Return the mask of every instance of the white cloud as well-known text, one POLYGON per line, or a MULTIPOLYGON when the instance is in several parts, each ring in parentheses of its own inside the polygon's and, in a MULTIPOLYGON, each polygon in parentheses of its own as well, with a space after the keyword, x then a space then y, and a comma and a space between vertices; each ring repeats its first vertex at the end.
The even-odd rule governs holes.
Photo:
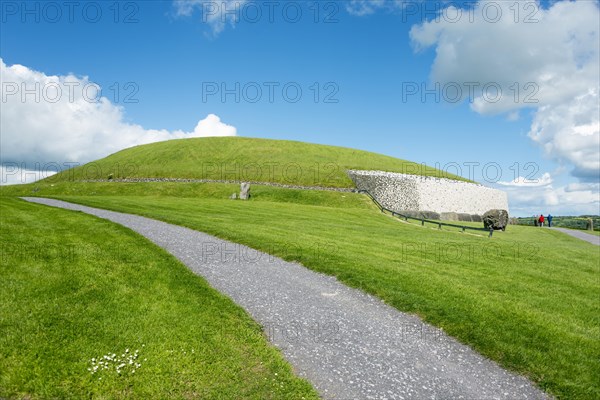
POLYGON ((378 9, 383 7, 385 4, 385 0, 352 0, 347 2, 345 7, 347 12, 353 15, 362 16, 372 14, 378 9))
POLYGON ((523 177, 510 182, 498 182, 500 188, 508 194, 509 202, 509 208, 512 214, 519 216, 526 216, 549 212, 556 215, 573 215, 596 214, 600 213, 600 201, 599 184, 581 183, 575 183, 564 186, 553 187, 554 178, 548 173, 544 173, 540 178, 529 180, 523 177))
POLYGON ((427 5, 425 0, 351 0, 345 2, 345 9, 349 14, 360 17, 372 14, 380 10, 383 10, 389 12, 400 12, 404 13, 403 17, 403 21, 410 16, 418 15, 422 11, 429 12, 433 9, 434 11, 441 8, 440 4, 436 3, 431 3, 431 5, 427 5))
POLYGON ((38 180, 46 178, 57 173, 55 170, 51 170, 52 165, 36 165, 37 169, 24 169, 18 164, 12 164, 10 165, 0 165, 0 185, 8 185, 19 184, 32 183, 38 180))
POLYGON ((546 105, 539 108, 534 117, 529 135, 533 140, 541 145, 547 154, 561 161, 565 161, 574 166, 573 175, 585 180, 599 181, 600 175, 600 100, 597 89, 590 89, 588 93, 576 97, 569 102, 555 105, 546 105))
POLYGON ((501 181, 497 182, 499 185, 511 187, 534 187, 547 186, 553 183, 552 176, 548 173, 544 173, 540 178, 532 179, 520 176, 515 179, 516 180, 510 181, 501 181))
POLYGON ((191 135, 195 137, 218 136, 236 136, 236 128, 232 126, 222 123, 219 117, 213 114, 209 114, 205 119, 199 121, 191 135))
POLYGON ((108 99, 101 97, 96 101, 92 94, 95 90, 87 77, 80 78, 72 75, 62 76, 49 76, 21 65, 6 66, 0 58, 0 79, 2 87, 2 115, 0 126, 2 134, 0 138, 0 158, 2 164, 21 165, 25 163, 23 170, 34 169, 34 163, 44 164, 52 162, 62 165, 66 162, 86 162, 106 156, 119 150, 137 145, 173 139, 210 136, 236 136, 236 128, 221 122, 218 116, 211 114, 199 122, 193 132, 146 129, 139 125, 125 122, 123 109, 111 103, 108 99), (25 89, 35 93, 25 94, 25 89))
POLYGON ((565 187, 565 191, 567 192, 588 191, 596 191, 596 192, 600 190, 600 183, 571 183, 565 187))
MULTIPOLYGON (((443 84, 456 83, 467 88, 470 82, 477 83, 479 88, 492 83, 487 99, 481 91, 476 92, 471 105, 473 110, 481 114, 508 113, 508 119, 516 119, 519 110, 529 108, 535 111, 529 135, 551 158, 573 166, 573 175, 587 180, 597 180, 600 169, 600 99, 599 95, 600 81, 599 71, 600 11, 597 3, 589 1, 556 1, 544 10, 538 2, 504 2, 480 0, 469 13, 462 9, 462 18, 453 22, 447 18, 439 18, 411 27, 410 36, 417 51, 435 45, 436 54, 431 73, 431 80, 443 84), (499 87, 503 93, 498 100, 494 98, 493 87, 499 87)), ((449 5, 447 15, 456 15, 457 9, 449 5)))
POLYGON ((225 28, 226 24, 233 26, 241 19, 243 7, 249 0, 221 0, 217 1, 213 0, 174 0, 175 11, 178 16, 190 17, 197 8, 200 12, 201 16, 201 21, 209 25, 212 31, 212 35, 216 36, 222 32, 225 28))

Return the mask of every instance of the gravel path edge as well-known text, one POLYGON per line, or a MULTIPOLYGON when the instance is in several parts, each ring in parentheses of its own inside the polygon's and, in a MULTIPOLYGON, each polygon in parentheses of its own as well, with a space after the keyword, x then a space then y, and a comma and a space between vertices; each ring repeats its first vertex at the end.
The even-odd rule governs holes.
POLYGON ((83 212, 118 223, 135 231, 172 254, 194 272, 207 280, 211 285, 243 308, 264 327, 270 341, 280 350, 299 376, 308 379, 325 399, 462 399, 473 400, 496 399, 551 399, 525 378, 507 371, 433 326, 424 323, 415 316, 403 313, 372 296, 346 286, 333 277, 314 272, 297 263, 292 263, 238 244, 219 239, 201 232, 144 217, 99 209, 51 199, 23 197, 29 202, 83 212))

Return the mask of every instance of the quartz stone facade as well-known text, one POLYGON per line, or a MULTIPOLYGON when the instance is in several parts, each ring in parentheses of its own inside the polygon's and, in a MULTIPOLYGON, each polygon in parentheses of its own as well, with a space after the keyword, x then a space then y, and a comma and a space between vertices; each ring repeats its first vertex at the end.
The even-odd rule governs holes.
POLYGON ((395 212, 410 214, 410 216, 420 215, 426 218, 431 218, 437 214, 442 220, 481 221, 481 216, 487 211, 493 209, 508 210, 508 203, 507 194, 503 191, 486 187, 479 184, 464 182, 443 178, 429 177, 379 171, 367 171, 351 170, 347 173, 359 190, 366 190, 373 196, 385 207, 395 212))

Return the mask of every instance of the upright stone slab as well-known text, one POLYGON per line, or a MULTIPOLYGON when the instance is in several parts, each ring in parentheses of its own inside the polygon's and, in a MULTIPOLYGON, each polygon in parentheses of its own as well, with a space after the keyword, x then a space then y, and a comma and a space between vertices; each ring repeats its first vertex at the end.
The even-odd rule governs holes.
POLYGON ((250 198, 250 183, 249 183, 243 182, 245 183, 241 183, 241 187, 240 194, 239 198, 242 200, 246 200, 250 198))
POLYGON ((508 225, 509 215, 507 211, 498 209, 494 209, 486 212, 483 216, 483 221, 485 229, 489 229, 491 228, 495 230, 502 229, 500 230, 505 230, 507 225, 508 225))

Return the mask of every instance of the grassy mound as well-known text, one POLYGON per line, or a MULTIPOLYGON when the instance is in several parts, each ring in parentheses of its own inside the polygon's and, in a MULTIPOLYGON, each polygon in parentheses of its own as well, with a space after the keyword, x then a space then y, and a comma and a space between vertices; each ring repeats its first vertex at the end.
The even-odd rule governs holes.
POLYGON ((291 185, 335 187, 354 187, 345 172, 349 169, 379 170, 429 176, 445 177, 450 179, 465 180, 464 178, 416 163, 374 153, 347 148, 313 144, 301 142, 235 137, 212 137, 175 140, 143 145, 123 150, 100 160, 68 170, 46 179, 52 182, 83 180, 106 179, 110 176, 115 179, 126 178, 170 178, 268 182, 291 185))
MULTIPOLYGON (((371 169, 439 176, 439 171, 394 158, 351 149, 294 142, 239 138, 208 138, 171 141, 127 149, 98 161, 33 184, 0 187, 0 195, 6 197, 28 195, 51 197, 107 209, 138 214, 199 230, 298 262, 313 270, 336 276, 343 282, 372 294, 400 310, 417 314, 506 368, 523 374, 559 398, 581 399, 600 398, 598 355, 600 351, 598 317, 600 310, 598 299, 600 254, 595 246, 552 230, 513 225, 489 239, 484 235, 460 233, 455 229, 433 229, 403 222, 380 213, 366 195, 332 191, 296 190, 257 185, 252 185, 252 197, 248 202, 227 199, 240 185, 217 183, 131 182, 79 182, 86 179, 127 178, 177 178, 262 181, 305 186, 352 187, 346 169, 371 169)), ((64 211, 47 212, 36 226, 39 231, 51 227, 52 236, 81 240, 90 228, 88 217, 78 216, 66 231, 58 230, 67 217, 64 211)), ((33 307, 27 298, 1 298, 15 311, 20 307, 33 307)), ((15 230, 29 223, 22 212, 12 223, 15 230)), ((39 268, 56 268, 51 260, 43 260, 39 268)), ((24 326, 22 332, 37 332, 36 326, 24 326)), ((195 342, 184 334, 180 345, 195 342)), ((15 239, 12 233, 3 239, 3 244, 15 239)), ((14 313, 7 308, 4 314, 11 318, 14 313)), ((30 230, 21 240, 36 234, 30 230)), ((20 388, 18 381, 5 381, 20 388)), ((4 219, 12 218, 8 211, 3 214, 4 219)), ((293 390, 303 390, 296 382, 293 390)), ((189 310, 192 316, 202 310, 189 310)), ((149 334, 141 327, 140 334, 149 334)))

